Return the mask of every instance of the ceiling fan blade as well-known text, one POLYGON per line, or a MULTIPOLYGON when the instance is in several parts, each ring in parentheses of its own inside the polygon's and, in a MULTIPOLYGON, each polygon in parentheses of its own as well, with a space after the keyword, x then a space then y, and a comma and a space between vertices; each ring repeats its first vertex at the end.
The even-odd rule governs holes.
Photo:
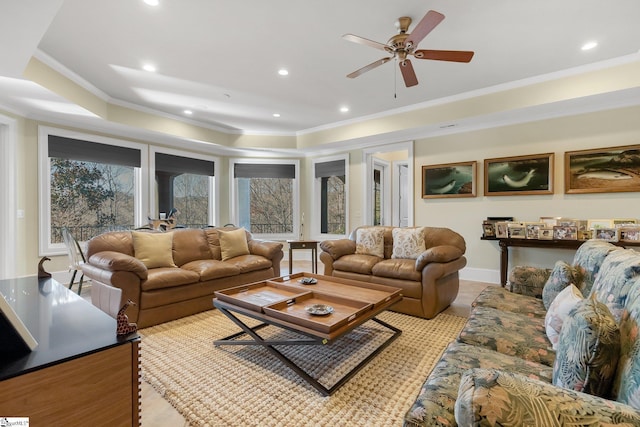
POLYGON ((384 51, 388 51, 387 45, 358 36, 351 34, 345 34, 341 37, 345 40, 365 45, 379 49, 384 51))
POLYGON ((408 48, 414 48, 423 40, 425 36, 433 30, 445 17, 444 15, 436 11, 430 10, 422 19, 416 26, 410 34, 405 43, 408 48))
POLYGON ((414 86, 418 84, 418 80, 410 60, 407 59, 399 63, 400 68, 406 87, 414 86))
POLYGON ((388 58, 383 58, 363 67, 347 75, 348 78, 354 78, 379 66, 386 63, 387 62, 393 58, 391 57, 386 57, 388 58))
POLYGON ((461 62, 466 63, 470 62, 474 55, 474 51, 462 51, 440 50, 418 50, 414 52, 415 58, 419 59, 438 60, 442 61, 461 62))

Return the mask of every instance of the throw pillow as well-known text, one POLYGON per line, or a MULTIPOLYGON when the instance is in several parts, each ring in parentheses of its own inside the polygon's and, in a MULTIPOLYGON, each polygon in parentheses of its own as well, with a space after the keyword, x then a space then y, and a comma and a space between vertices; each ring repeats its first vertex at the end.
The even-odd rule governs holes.
POLYGON ((413 228, 398 228, 394 228, 392 232, 393 238, 393 247, 392 258, 416 259, 426 250, 425 239, 425 227, 413 228))
POLYGON ((369 227, 365 228, 359 228, 356 232, 356 254, 363 254, 375 256, 382 258, 384 258, 384 229, 376 227, 369 227))
POLYGON ((620 332, 615 320, 606 305, 592 298, 588 298, 579 302, 569 314, 565 320, 560 333, 558 348, 553 368, 553 384, 557 386, 607 398, 610 394, 620 352, 620 332))
POLYGON ((583 298, 582 294, 578 288, 575 285, 571 284, 559 293, 550 305, 545 317, 545 324, 546 332, 554 350, 557 350, 557 346, 562 326, 569 313, 583 298))
POLYGON ((568 286, 573 283, 580 289, 582 281, 581 276, 578 272, 579 270, 575 269, 570 265, 564 261, 557 261, 542 291, 542 298, 544 307, 548 310, 552 302, 560 292, 568 286))
POLYGON ((134 251, 134 256, 142 262, 148 269, 166 267, 176 267, 173 258, 172 250, 173 242, 173 233, 157 233, 133 231, 132 235, 134 251))
POLYGON ((246 232, 245 228, 240 228, 230 231, 218 230, 221 252, 222 261, 242 255, 246 255, 250 253, 248 246, 246 232))

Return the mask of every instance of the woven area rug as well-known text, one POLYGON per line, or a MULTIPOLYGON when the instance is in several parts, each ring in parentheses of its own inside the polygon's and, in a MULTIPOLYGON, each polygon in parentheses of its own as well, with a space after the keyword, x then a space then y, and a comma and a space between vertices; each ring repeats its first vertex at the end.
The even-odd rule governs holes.
MULTIPOLYGON (((325 397, 298 376, 264 348, 257 346, 214 346, 212 342, 239 331, 238 327, 216 309, 171 322, 140 330, 142 377, 182 414, 190 424, 200 426, 301 426, 306 425, 359 426, 398 426, 419 392, 421 386, 448 343, 457 336, 466 319, 441 313, 435 319, 427 320, 392 312, 383 312, 378 318, 402 330, 401 335, 331 396, 325 397)), ((298 363, 328 388, 391 334, 374 322, 370 321, 328 346, 278 346, 279 350, 298 363)), ((274 338, 291 338, 293 333, 270 326, 259 331, 260 336, 274 338)), ((242 318, 249 324, 256 324, 252 319, 242 318)))

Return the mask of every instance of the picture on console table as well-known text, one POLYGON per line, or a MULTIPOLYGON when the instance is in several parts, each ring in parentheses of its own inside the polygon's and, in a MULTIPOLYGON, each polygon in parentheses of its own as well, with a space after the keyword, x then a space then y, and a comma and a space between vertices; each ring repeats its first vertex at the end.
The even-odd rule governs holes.
POLYGON ((422 166, 422 199, 437 198, 466 197, 476 197, 476 177, 477 161, 466 162, 434 165, 422 166))
POLYGON ((635 145, 598 149, 565 152, 565 193, 597 193, 620 192, 631 192, 640 191, 640 145, 635 145))
POLYGON ((518 195, 530 195, 553 194, 553 153, 513 157, 508 157, 489 159, 484 159, 484 196, 518 195))

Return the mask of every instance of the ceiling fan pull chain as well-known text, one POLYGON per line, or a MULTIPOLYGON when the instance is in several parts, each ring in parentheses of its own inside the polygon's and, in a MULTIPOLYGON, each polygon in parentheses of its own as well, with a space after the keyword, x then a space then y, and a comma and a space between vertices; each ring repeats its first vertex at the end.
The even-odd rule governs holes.
MULTIPOLYGON (((397 99, 397 68, 399 67, 395 66, 394 67, 394 99, 397 99)), ((395 61, 396 62, 396 66, 397 64, 397 57, 395 61)))

